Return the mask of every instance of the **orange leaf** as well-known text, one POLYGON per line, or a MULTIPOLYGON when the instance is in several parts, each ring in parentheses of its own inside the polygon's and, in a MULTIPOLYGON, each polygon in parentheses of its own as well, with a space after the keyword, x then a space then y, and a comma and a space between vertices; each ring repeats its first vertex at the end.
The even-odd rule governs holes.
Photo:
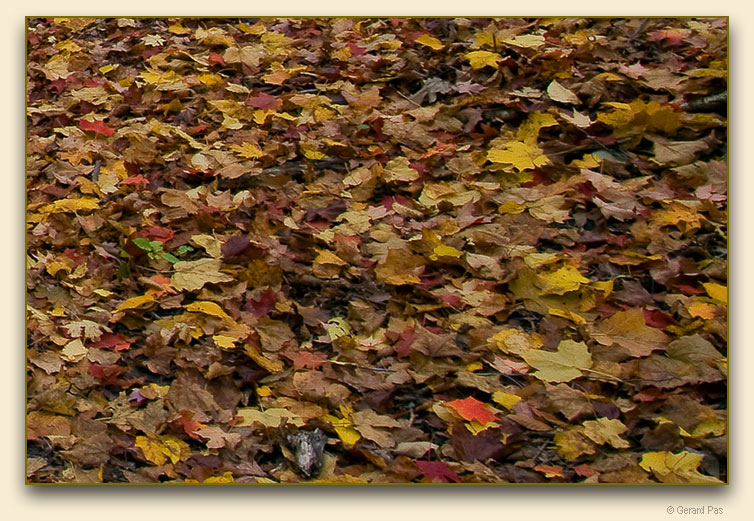
POLYGON ((484 403, 479 401, 472 397, 469 397, 463 400, 455 400, 444 404, 452 408, 463 418, 468 421, 476 420, 483 424, 498 420, 497 418, 491 411, 487 409, 484 403))

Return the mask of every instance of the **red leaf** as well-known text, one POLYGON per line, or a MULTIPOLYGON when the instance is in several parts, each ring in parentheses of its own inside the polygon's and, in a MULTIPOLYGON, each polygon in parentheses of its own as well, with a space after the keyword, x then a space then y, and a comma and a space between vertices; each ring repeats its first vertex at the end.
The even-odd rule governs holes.
POLYGON ((350 50, 350 51, 353 56, 359 56, 365 54, 367 51, 363 48, 351 42, 350 42, 346 44, 350 50))
POLYGON ((104 385, 119 385, 125 382, 117 377, 126 372, 128 368, 112 364, 108 365, 104 365, 93 363, 88 368, 89 375, 90 374, 96 378, 101 380, 104 385))
POLYGON ((249 237, 244 235, 238 235, 232 237, 225 242, 221 248, 222 256, 225 258, 232 258, 238 256, 251 246, 251 243, 249 237))
POLYGON ((533 470, 544 473, 546 477, 550 478, 553 477, 559 477, 564 478, 566 477, 561 466, 552 466, 540 465, 533 468, 535 469, 533 470))
POLYGON ((394 349, 400 356, 405 357, 410 355, 411 349, 415 336, 415 327, 407 327, 400 335, 399 339, 394 345, 394 349))
POLYGON ((195 439, 199 439, 197 431, 204 425, 198 421, 186 416, 182 415, 178 420, 178 424, 182 427, 186 434, 195 439))
POLYGON ((117 351, 121 351, 129 349, 131 346, 131 341, 118 334, 106 333, 101 336, 100 340, 90 345, 91 348, 110 349, 117 351))
POLYGON ((318 352, 301 351, 293 353, 290 357, 296 370, 306 368, 317 370, 322 365, 327 358, 326 353, 318 352))
POLYGON ((135 236, 140 237, 148 238, 152 240, 156 240, 164 243, 170 240, 174 237, 175 233, 173 230, 166 228, 158 226, 150 226, 152 227, 145 228, 139 231, 135 236))
POLYGON ((215 64, 223 65, 224 67, 225 63, 224 58, 219 54, 214 52, 210 52, 208 56, 208 62, 210 65, 215 64))
POLYGON ((282 107, 282 101, 276 97, 262 92, 257 96, 248 98, 246 102, 249 105, 258 109, 279 111, 282 107))
POLYGON ((460 482, 460 478, 457 473, 452 470, 445 462, 437 461, 426 461, 416 460, 414 462, 419 468, 425 477, 426 477, 433 481, 439 481, 444 483, 455 482, 460 482))
POLYGON ((244 310, 252 312, 256 317, 261 317, 268 314, 272 310, 274 309, 277 299, 277 295, 275 291, 269 288, 248 300, 244 306, 244 310))
POLYGON ((463 400, 455 400, 444 404, 452 408, 461 415, 461 417, 468 421, 476 420, 482 424, 485 424, 497 420, 497 417, 485 407, 485 404, 472 397, 469 397, 463 400))
POLYGON ((135 176, 129 177, 120 181, 120 184, 129 185, 135 185, 138 189, 142 189, 146 187, 150 182, 140 174, 135 176))
POLYGON ((115 133, 115 129, 108 127, 103 121, 99 121, 91 122, 84 120, 80 120, 80 128, 85 131, 91 131, 110 137, 115 133))
POLYGON ((594 475, 597 472, 586 464, 581 464, 572 468, 579 476, 584 477, 589 477, 594 475))
POLYGON ((657 310, 642 309, 646 324, 659 329, 663 329, 676 322, 670 314, 657 310))

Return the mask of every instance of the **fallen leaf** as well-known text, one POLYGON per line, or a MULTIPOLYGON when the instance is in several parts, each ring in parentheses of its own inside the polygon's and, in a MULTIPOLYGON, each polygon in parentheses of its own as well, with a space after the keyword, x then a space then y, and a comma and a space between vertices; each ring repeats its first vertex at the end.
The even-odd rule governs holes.
POLYGON ((566 382, 582 376, 582 371, 592 368, 592 358, 584 342, 577 342, 570 340, 565 340, 560 342, 556 353, 542 350, 529 350, 521 354, 528 365, 537 369, 532 375, 546 382, 566 382))
POLYGON ((468 397, 462 400, 455 400, 450 402, 446 402, 445 405, 451 408, 459 414, 464 419, 468 421, 478 420, 483 425, 498 420, 494 413, 490 411, 484 403, 479 401, 472 397, 468 397))
POLYGON ((209 258, 205 258, 194 261, 182 261, 175 263, 173 267, 175 271, 171 278, 171 286, 179 291, 194 291, 201 288, 206 284, 211 283, 215 284, 234 281, 233 277, 219 271, 221 267, 221 261, 216 259, 209 258))
POLYGON ((601 417, 594 421, 587 421, 583 423, 584 430, 584 434, 594 442, 601 445, 608 443, 615 448, 619 449, 630 447, 630 444, 618 435, 625 433, 628 429, 620 420, 601 417))
POLYGON ((547 89, 548 96, 554 101, 561 103, 574 104, 578 104, 580 101, 578 97, 571 91, 563 86, 554 79, 549 85, 547 89))
POLYGON ((664 349, 670 340, 668 336, 658 329, 646 325, 643 313, 636 308, 624 311, 618 311, 606 320, 600 322, 592 329, 592 337, 600 344, 609 346, 616 344, 627 350, 632 356, 640 357, 649 355, 652 351, 664 349))

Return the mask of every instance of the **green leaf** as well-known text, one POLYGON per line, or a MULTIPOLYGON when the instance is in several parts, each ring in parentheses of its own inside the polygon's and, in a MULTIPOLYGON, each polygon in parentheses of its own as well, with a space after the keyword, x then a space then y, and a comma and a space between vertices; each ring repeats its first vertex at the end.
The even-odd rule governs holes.
POLYGON ((189 245, 181 245, 177 250, 178 255, 182 255, 186 253, 194 251, 193 247, 189 245))
POLYGON ((175 263, 180 261, 181 260, 171 254, 164 252, 162 254, 162 258, 174 264, 175 263))
POLYGON ((134 241, 133 242, 136 246, 145 251, 149 251, 151 250, 150 243, 151 242, 146 239, 142 238, 136 238, 132 240, 134 241))

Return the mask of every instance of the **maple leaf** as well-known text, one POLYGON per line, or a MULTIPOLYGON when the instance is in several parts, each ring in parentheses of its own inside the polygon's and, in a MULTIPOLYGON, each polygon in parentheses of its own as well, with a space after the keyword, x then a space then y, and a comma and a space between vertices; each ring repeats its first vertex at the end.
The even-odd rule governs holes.
POLYGON ((566 265, 554 271, 538 274, 535 280, 535 284, 541 289, 543 294, 553 294, 562 295, 568 292, 578 290, 582 284, 588 284, 590 280, 582 276, 579 270, 570 265, 566 265))
POLYGON ((504 144, 502 148, 489 150, 487 154, 487 160, 494 163, 509 165, 519 171, 531 170, 549 163, 549 159, 538 146, 520 141, 515 141, 504 144))
POLYGON ((429 47, 436 51, 444 48, 444 44, 439 40, 425 33, 418 37, 415 42, 429 47))
POLYGON ((476 420, 477 421, 484 425, 498 420, 494 413, 490 411, 484 403, 479 401, 472 397, 468 397, 462 400, 455 400, 450 402, 446 402, 445 405, 452 408, 454 410, 464 419, 468 421, 476 420))
POLYGON ((108 127, 103 121, 99 120, 93 121, 89 121, 82 119, 79 123, 79 127, 83 130, 88 131, 92 131, 96 133, 101 134, 107 137, 111 136, 115 133, 115 129, 108 127))
POLYGON ((592 336, 594 340, 603 345, 617 344, 624 348, 633 356, 648 356, 652 351, 665 348, 669 341, 669 337, 659 330, 653 327, 647 326, 642 311, 637 309, 631 309, 624 311, 619 311, 606 320, 599 323, 592 331, 592 336))
POLYGON ((487 51, 472 51, 465 55, 470 64, 473 69, 480 69, 486 67, 491 67, 496 69, 498 67, 497 62, 503 58, 499 54, 487 51))
POLYGON ((703 455, 684 451, 675 454, 663 451, 657 452, 648 452, 643 455, 639 463, 640 467, 649 472, 651 472, 661 481, 665 483, 700 483, 711 484, 722 483, 719 479, 709 476, 700 473, 697 469, 702 460, 703 455))
POLYGON ((566 382, 582 376, 582 371, 592 368, 592 358, 584 342, 577 342, 570 340, 565 340, 560 342, 556 353, 542 350, 529 350, 520 354, 527 364, 538 370, 532 374, 542 380, 549 382, 566 382))
POLYGON ((460 478, 458 474, 449 467, 447 463, 440 461, 431 461, 415 460, 414 462, 421 471, 423 475, 432 481, 439 481, 445 483, 453 482, 457 483, 460 482, 460 478))
POLYGON ((219 271, 221 267, 221 261, 216 259, 209 258, 205 258, 194 261, 180 261, 174 264, 174 273, 171 277, 171 286, 178 291, 194 291, 199 289, 208 283, 216 283, 230 282, 234 280, 232 276, 219 271))
POLYGON ((618 449, 623 448, 627 448, 631 445, 625 440, 619 436, 629 429, 619 420, 601 417, 594 421, 587 421, 583 423, 584 430, 584 434, 593 441, 598 444, 603 444, 608 443, 618 449))

